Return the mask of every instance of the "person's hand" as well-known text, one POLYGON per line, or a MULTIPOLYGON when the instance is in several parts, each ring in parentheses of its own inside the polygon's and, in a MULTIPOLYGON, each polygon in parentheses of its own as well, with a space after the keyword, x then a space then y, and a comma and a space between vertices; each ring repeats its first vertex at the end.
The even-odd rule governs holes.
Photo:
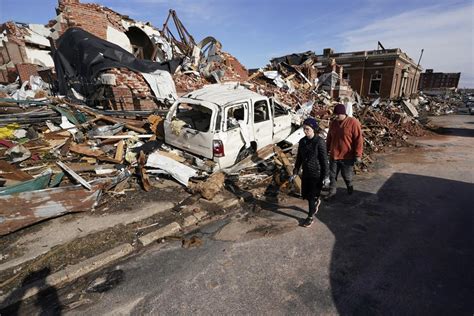
POLYGON ((323 185, 324 187, 328 187, 330 183, 330 181, 329 177, 326 177, 323 181, 323 185))
POLYGON ((361 163, 362 161, 361 157, 355 157, 355 163, 361 163))

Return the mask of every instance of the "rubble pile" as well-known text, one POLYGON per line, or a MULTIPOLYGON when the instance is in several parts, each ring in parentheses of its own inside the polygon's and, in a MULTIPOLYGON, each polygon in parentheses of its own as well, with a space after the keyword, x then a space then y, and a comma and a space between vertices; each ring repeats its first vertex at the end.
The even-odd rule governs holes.
MULTIPOLYGON (((0 66, 1 82, 10 84, 0 85, 0 199, 9 211, 8 215, 0 214, 0 236, 45 219, 67 213, 92 210, 104 196, 114 196, 139 187, 148 192, 164 177, 172 178, 196 194, 211 200, 224 186, 235 193, 257 188, 261 191, 272 185, 281 190, 289 190, 288 177, 292 172, 301 122, 308 116, 317 117, 322 129, 321 136, 325 138, 334 106, 343 102, 349 115, 358 118, 362 125, 365 139, 365 151, 357 170, 366 170, 373 159, 371 155, 388 147, 407 146, 409 136, 423 136, 426 131, 418 118, 428 115, 452 114, 461 101, 457 96, 444 97, 423 95, 398 100, 363 100, 351 90, 342 76, 342 67, 331 60, 327 66, 319 63, 314 53, 308 52, 275 58, 264 68, 249 72, 234 56, 222 51, 222 43, 209 36, 197 44, 172 9, 162 30, 134 21, 107 8, 93 4, 84 4, 74 1, 60 1, 61 18, 56 20, 55 31, 50 34, 55 43, 57 81, 49 74, 47 78, 41 75, 42 65, 32 65, 25 52, 18 61, 6 60, 0 66), (262 95, 274 98, 273 111, 258 112, 261 118, 283 113, 289 117, 286 122, 290 136, 277 145, 271 144, 256 151, 246 137, 238 107, 229 114, 227 126, 240 127, 245 144, 244 154, 239 153, 229 171, 215 173, 216 163, 211 159, 205 159, 171 147, 164 143, 164 116, 178 96, 213 83, 238 82, 230 88, 234 93, 243 86, 262 95), (142 45, 130 34, 136 32, 147 36, 152 46, 142 45), (110 27, 123 42, 113 43, 106 39, 110 27), (168 23, 175 22, 178 36, 172 35, 168 23), (12 67, 16 69, 12 83, 12 67)), ((14 23, 5 23, 6 35, 0 38, 0 51, 14 49, 10 44, 34 47, 36 53, 50 49, 44 27, 24 27, 14 23)), ((207 114, 204 110, 193 124, 198 125, 207 114)), ((186 122, 182 120, 180 126, 176 126, 178 136, 186 122)), ((297 180, 293 185, 299 191, 297 180)))
POLYGON ((457 108, 463 105, 460 95, 454 94, 455 95, 435 96, 429 96, 422 93, 421 92, 416 103, 417 103, 420 110, 424 115, 433 115, 437 116, 455 113, 457 108))
POLYGON ((220 43, 216 41, 211 45, 214 45, 214 49, 212 49, 212 54, 207 55, 203 53, 197 63, 193 65, 188 63, 184 63, 181 68, 179 68, 173 76, 177 91, 182 94, 201 88, 205 85, 214 83, 235 82, 245 82, 248 77, 248 71, 235 57, 228 53, 221 51, 220 47, 220 43))
POLYGON ((173 75, 173 79, 175 83, 177 92, 180 94, 182 94, 202 88, 204 85, 209 84, 209 81, 201 77, 199 73, 190 71, 191 72, 178 72, 173 75))
MULTIPOLYGON (((107 192, 113 195, 123 194, 125 190, 135 189, 139 186, 148 191, 164 177, 171 176, 187 187, 190 176, 197 179, 209 173, 188 167, 182 163, 191 166, 195 159, 184 153, 167 147, 159 135, 160 116, 136 117, 121 118, 103 114, 89 107, 50 97, 43 101, 26 100, 19 104, 15 100, 2 99, 0 103, 0 158, 0 199, 11 215, 5 215, 0 226, 0 236, 36 222, 66 213, 88 211, 94 208, 107 192), (5 120, 5 117, 12 118, 12 114, 16 115, 13 120, 5 120), (34 212, 40 208, 43 212, 34 212), (19 204, 18 199, 25 201, 19 204), (43 204, 50 200, 51 204, 43 204)), ((194 186, 207 197, 211 197, 223 187, 215 183, 207 185, 195 181, 194 186)), ((207 162, 211 169, 213 163, 207 162)))

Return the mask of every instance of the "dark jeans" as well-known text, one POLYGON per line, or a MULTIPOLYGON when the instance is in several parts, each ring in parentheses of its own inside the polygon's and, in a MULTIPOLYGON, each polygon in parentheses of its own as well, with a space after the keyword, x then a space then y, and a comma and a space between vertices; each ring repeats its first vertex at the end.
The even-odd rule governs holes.
POLYGON ((329 165, 330 173, 330 193, 336 193, 336 185, 337 177, 340 172, 347 187, 352 186, 353 173, 354 159, 342 160, 334 160, 330 159, 329 165))

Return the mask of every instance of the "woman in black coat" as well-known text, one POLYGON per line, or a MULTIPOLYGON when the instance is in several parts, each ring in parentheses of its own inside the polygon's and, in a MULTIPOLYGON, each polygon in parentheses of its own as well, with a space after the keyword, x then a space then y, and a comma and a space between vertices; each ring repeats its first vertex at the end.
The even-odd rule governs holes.
POLYGON ((309 205, 308 216, 301 226, 310 227, 313 222, 313 215, 317 212, 321 202, 320 195, 324 182, 328 181, 329 169, 325 140, 318 136, 317 132, 319 128, 317 121, 313 118, 307 118, 303 123, 303 128, 305 135, 299 142, 297 156, 293 173, 293 177, 298 175, 302 166, 302 198, 308 200, 309 205))

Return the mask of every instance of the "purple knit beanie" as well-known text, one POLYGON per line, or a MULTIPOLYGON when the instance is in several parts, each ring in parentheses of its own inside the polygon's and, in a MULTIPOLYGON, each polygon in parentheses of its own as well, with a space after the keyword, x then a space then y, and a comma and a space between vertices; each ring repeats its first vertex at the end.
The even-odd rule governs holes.
POLYGON ((317 119, 311 118, 313 117, 309 117, 304 120, 303 125, 305 125, 309 126, 316 132, 318 130, 319 126, 316 120, 317 119))
POLYGON ((346 114, 346 110, 344 105, 342 104, 337 104, 334 109, 334 114, 346 114))

